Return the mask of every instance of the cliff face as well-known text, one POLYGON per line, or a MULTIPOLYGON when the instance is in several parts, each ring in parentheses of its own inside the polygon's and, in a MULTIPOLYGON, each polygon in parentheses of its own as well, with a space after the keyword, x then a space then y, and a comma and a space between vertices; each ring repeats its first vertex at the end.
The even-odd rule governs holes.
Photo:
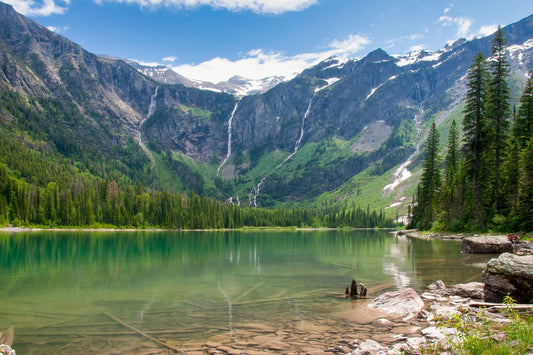
MULTIPOLYGON (((380 176, 403 163, 416 164, 416 153, 424 139, 424 129, 430 121, 445 122, 454 110, 459 110, 465 93, 465 76, 477 53, 490 54, 491 37, 467 41, 462 39, 438 52, 418 52, 395 57, 378 48, 361 59, 348 60, 332 57, 306 70, 293 79, 279 84, 264 93, 238 98, 227 94, 156 81, 156 76, 148 77, 125 61, 93 55, 71 41, 48 30, 14 11, 11 6, 0 3, 0 85, 3 90, 16 90, 39 112, 60 113, 65 119, 46 123, 45 129, 50 136, 68 136, 78 144, 98 150, 109 159, 121 159, 119 151, 135 140, 142 142, 159 157, 157 164, 174 172, 179 180, 181 168, 177 169, 162 156, 172 156, 195 170, 195 182, 211 185, 210 193, 217 196, 247 195, 255 186, 259 192, 251 194, 263 205, 273 205, 280 202, 310 200, 325 192, 335 194, 335 199, 344 199, 351 192, 340 192, 343 186, 364 186, 369 176, 380 176), (232 120, 230 143, 228 128, 230 116, 232 120), (215 181, 217 169, 223 182, 215 181), (367 178, 355 179, 363 171, 367 178), (197 161, 203 168, 193 168, 197 161), (229 146, 231 154, 225 162, 229 146)), ((519 93, 527 72, 533 69, 533 15, 503 29, 508 39, 514 94, 519 93)), ((136 153, 146 170, 150 166, 145 152, 139 149, 136 153)), ((8 110, 0 110, 0 116, 9 121, 8 110)))

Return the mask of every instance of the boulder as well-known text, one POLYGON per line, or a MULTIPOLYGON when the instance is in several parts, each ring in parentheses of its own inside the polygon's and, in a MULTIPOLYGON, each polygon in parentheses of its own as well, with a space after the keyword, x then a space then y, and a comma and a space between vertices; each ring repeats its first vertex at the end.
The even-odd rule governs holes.
POLYGON ((446 289, 443 293, 449 296, 457 296, 475 299, 484 299, 484 284, 480 282, 471 282, 464 284, 457 284, 450 288, 446 289))
POLYGON ((402 318, 405 320, 411 319, 421 311, 424 306, 424 302, 413 288, 408 288, 403 290, 384 293, 372 301, 367 307, 385 311, 389 315, 402 318))
POLYGON ((380 344, 373 340, 369 339, 360 344, 359 347, 351 354, 360 355, 367 355, 376 354, 381 351, 383 350, 383 348, 380 344))
POLYGON ((515 300, 520 303, 530 303, 533 299, 533 255, 528 255, 520 256, 508 253, 505 253, 496 258, 491 259, 487 264, 487 268, 482 274, 482 280, 485 284, 484 290, 485 296, 484 298, 485 302, 502 302, 504 297, 508 294, 515 300))
POLYGON ((496 254, 500 254, 506 252, 513 252, 513 244, 508 240, 507 236, 476 236, 472 237, 463 238, 462 240, 461 253, 475 253, 496 254))

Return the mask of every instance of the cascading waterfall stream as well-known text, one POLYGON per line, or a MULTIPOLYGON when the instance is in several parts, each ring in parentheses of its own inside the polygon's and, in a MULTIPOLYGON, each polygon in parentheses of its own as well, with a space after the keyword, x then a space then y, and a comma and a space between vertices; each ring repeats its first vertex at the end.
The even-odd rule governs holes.
POLYGON ((236 102, 232 112, 231 113, 228 123, 228 138, 227 149, 227 153, 225 158, 219 166, 217 172, 217 176, 219 176, 220 172, 220 170, 228 160, 230 158, 231 154, 232 134, 232 123, 234 115, 238 107, 238 102, 236 102))
MULTIPOLYGON (((313 101, 316 95, 315 93, 309 101, 307 107, 306 111, 303 116, 301 126, 299 138, 296 140, 294 149, 292 153, 282 162, 277 166, 275 170, 277 170, 296 154, 300 148, 304 135, 305 130, 304 130, 307 117, 309 116, 313 101)), ((249 205, 257 208, 257 198, 260 192, 261 186, 269 175, 262 178, 258 184, 250 191, 249 196, 249 205)))
POLYGON ((415 82, 415 90, 419 100, 419 106, 418 104, 419 113, 414 116, 413 121, 414 121, 417 133, 417 141, 415 150, 407 159, 407 160, 398 167, 393 174, 391 183, 386 185, 383 189, 384 196, 390 195, 395 188, 401 183, 409 178, 413 174, 406 168, 411 164, 413 159, 419 151, 423 141, 425 137, 420 137, 422 131, 420 118, 424 113, 422 98, 418 82, 415 82))
POLYGON ((138 143, 141 148, 148 156, 151 161, 151 168, 155 167, 155 160, 152 152, 148 149, 143 141, 142 136, 142 128, 146 120, 150 118, 156 110, 157 100, 157 96, 159 87, 156 87, 154 94, 151 97, 150 103, 148 108, 148 112, 144 119, 140 122, 138 135, 137 139, 138 143))
POLYGON ((305 122, 310 112, 313 100, 314 99, 316 95, 313 95, 309 101, 307 108, 302 120, 300 132, 300 135, 295 144, 294 150, 283 162, 278 165, 276 169, 278 169, 283 165, 291 158, 296 154, 299 149, 300 149, 304 134, 304 130, 305 122))

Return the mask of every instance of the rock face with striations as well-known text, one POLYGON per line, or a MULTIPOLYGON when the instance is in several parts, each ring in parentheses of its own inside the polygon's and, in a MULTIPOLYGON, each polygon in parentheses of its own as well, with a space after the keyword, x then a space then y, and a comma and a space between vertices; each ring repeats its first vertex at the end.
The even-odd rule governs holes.
POLYGON ((496 258, 491 259, 487 264, 487 268, 482 275, 482 280, 485 284, 484 290, 485 294, 484 298, 485 302, 502 302, 504 297, 508 294, 514 299, 520 303, 530 303, 533 299, 533 255, 518 256, 510 253, 505 253, 496 258))
POLYGON ((506 236, 475 236, 462 239, 461 253, 474 253, 497 254, 513 251, 513 244, 508 240, 506 236))

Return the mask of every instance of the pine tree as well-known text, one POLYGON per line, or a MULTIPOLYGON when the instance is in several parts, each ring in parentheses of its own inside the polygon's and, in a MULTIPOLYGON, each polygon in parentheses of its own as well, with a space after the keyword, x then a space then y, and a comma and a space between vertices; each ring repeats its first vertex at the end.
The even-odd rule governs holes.
POLYGON ((451 221, 455 219, 457 215, 462 214, 462 205, 459 201, 458 192, 458 179, 460 158, 459 153, 459 134, 455 120, 453 120, 449 132, 448 139, 447 152, 445 158, 445 178, 441 193, 441 203, 444 214, 444 222, 446 226, 450 225, 451 221))
POLYGON ((518 113, 514 122, 513 131, 513 135, 518 141, 520 149, 524 149, 528 143, 529 139, 533 134, 533 72, 531 72, 528 81, 524 90, 523 94, 520 99, 520 107, 518 113))
POLYGON ((463 127, 463 153, 465 181, 468 181, 470 185, 470 195, 466 202, 472 216, 474 224, 483 228, 484 221, 484 217, 482 205, 483 185, 481 173, 482 169, 482 159, 486 151, 487 140, 483 139, 486 129, 486 85, 488 76, 485 65, 485 59, 482 53, 478 53, 467 75, 467 83, 468 91, 466 97, 466 105, 464 110, 463 127))
POLYGON ((432 122, 426 143, 425 156, 423 164, 423 172, 417 190, 416 205, 413 211, 412 223, 418 228, 427 229, 433 221, 435 216, 435 211, 437 210, 439 201, 438 196, 441 185, 440 162, 439 153, 439 135, 434 121, 432 122))
POLYGON ((510 106, 510 90, 507 81, 510 74, 505 52, 507 40, 500 26, 494 36, 491 49, 491 58, 489 65, 491 75, 488 87, 487 106, 487 114, 490 123, 489 138, 492 147, 493 161, 492 165, 494 174, 493 181, 493 191, 492 202, 495 214, 499 212, 500 207, 500 169, 508 143, 509 118, 511 113, 510 106))

